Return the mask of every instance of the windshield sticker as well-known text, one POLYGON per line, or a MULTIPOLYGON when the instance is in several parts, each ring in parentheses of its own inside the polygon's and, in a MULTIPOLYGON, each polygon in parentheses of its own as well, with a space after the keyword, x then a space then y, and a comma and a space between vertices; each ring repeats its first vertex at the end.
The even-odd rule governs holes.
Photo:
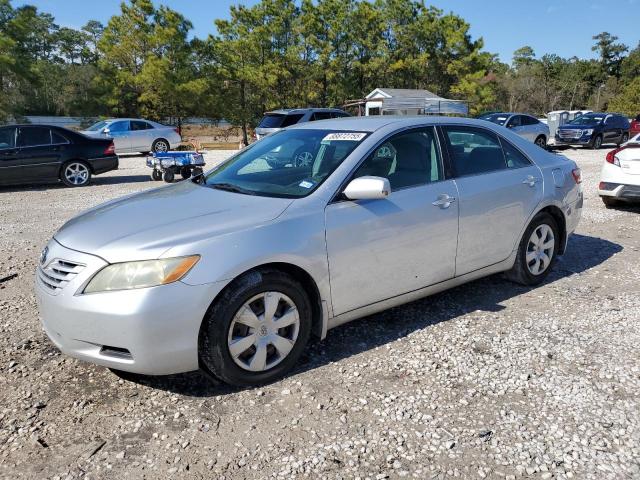
POLYGON ((366 133, 358 132, 339 132, 337 133, 331 133, 325 136, 322 141, 359 141, 363 139, 366 135, 366 133))
POLYGON ((301 182, 300 181, 299 186, 303 188, 308 189, 314 186, 314 183, 310 181, 305 180, 301 182))

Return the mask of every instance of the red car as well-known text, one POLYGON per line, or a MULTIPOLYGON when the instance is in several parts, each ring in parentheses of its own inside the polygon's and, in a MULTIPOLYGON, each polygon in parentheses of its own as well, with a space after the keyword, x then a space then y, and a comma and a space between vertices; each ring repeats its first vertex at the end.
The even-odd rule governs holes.
POLYGON ((640 115, 638 115, 631 121, 630 126, 630 138, 640 133, 640 115))

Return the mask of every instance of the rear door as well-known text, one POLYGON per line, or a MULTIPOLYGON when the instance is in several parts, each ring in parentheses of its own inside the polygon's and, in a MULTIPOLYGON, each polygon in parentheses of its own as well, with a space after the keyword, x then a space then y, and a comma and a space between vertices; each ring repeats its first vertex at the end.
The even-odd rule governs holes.
POLYGON ((335 316, 346 312, 452 278, 454 273, 458 224, 457 189, 453 180, 445 179, 435 131, 432 126, 399 133, 382 142, 354 173, 352 178, 371 175, 390 179, 391 192, 386 199, 353 201, 341 200, 330 203, 326 208, 326 240, 330 271, 332 304, 335 316))
POLYGON ((618 143, 622 136, 622 130, 615 116, 611 115, 607 115, 604 120, 603 144, 610 143, 618 143))
POLYGON ((59 174, 61 154, 63 146, 59 143, 53 144, 52 139, 52 133, 50 127, 38 126, 19 127, 17 137, 18 153, 22 170, 22 175, 24 180, 32 181, 43 180, 51 180, 57 178, 59 174))
POLYGON ((132 151, 149 152, 151 149, 152 144, 155 139, 155 130, 152 125, 145 121, 139 120, 130 120, 130 131, 131 147, 132 151))
POLYGON ((0 183, 6 184, 20 182, 21 172, 16 144, 16 127, 4 127, 0 129, 0 183))
POLYGON ((107 135, 113 139, 116 151, 116 153, 121 153, 134 151, 132 148, 131 139, 130 120, 118 120, 109 124, 108 129, 109 131, 107 135))
POLYGON ((480 127, 452 125, 443 127, 443 138, 452 163, 459 193, 460 218, 456 264, 456 277, 507 259, 517 245, 522 230, 526 222, 542 198, 543 188, 541 171, 527 157, 514 146, 491 131, 480 127))

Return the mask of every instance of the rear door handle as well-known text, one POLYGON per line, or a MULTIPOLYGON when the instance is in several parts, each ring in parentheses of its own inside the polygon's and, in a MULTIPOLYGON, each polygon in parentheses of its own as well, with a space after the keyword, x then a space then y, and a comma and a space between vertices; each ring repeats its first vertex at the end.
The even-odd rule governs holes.
POLYGON ((531 175, 529 175, 521 182, 531 187, 534 187, 536 183, 540 181, 540 178, 535 177, 531 175))
POLYGON ((449 207, 452 203, 456 201, 456 198, 450 196, 446 194, 442 194, 438 195, 438 200, 432 202, 432 205, 440 207, 441 209, 445 209, 449 207))

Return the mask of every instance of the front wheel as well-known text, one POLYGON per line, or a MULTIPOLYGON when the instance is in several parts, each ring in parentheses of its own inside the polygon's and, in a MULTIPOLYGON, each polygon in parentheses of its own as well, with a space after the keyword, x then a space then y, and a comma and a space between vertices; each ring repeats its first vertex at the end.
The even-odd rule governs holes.
POLYGON ((152 171, 151 176, 154 181, 158 181, 162 180, 162 176, 163 176, 161 171, 154 168, 152 171))
POLYGON ((544 135, 541 135, 537 137, 534 143, 541 148, 545 149, 547 148, 547 144, 546 139, 544 135))
POLYGON ((603 139, 601 135, 597 135, 593 141, 591 147, 592 149, 597 150, 602 146, 603 139))
POLYGON ((276 270, 264 270, 249 273, 234 281, 212 305, 205 316, 200 330, 199 341, 199 354, 201 366, 215 377, 231 385, 248 386, 268 383, 282 376, 292 369, 302 353, 310 336, 312 315, 309 298, 301 285, 290 276, 276 270))
POLYGON ((168 183, 169 183, 173 182, 175 177, 175 173, 172 168, 168 168, 164 173, 163 176, 163 180, 168 183))
POLYGON ((181 177, 185 180, 190 178, 191 176, 191 170, 187 167, 182 167, 180 171, 181 177))
POLYGON ((515 263, 511 270, 506 273, 507 278, 518 283, 531 286, 540 284, 550 272, 552 266, 555 262, 557 252, 560 245, 559 229, 555 220, 551 215, 545 212, 541 212, 536 215, 526 229, 519 245, 515 263))
POLYGON ((60 173, 60 179, 63 183, 65 185, 69 187, 79 187, 87 185, 91 178, 91 171, 89 167, 85 162, 79 161, 71 161, 64 164, 60 173))

